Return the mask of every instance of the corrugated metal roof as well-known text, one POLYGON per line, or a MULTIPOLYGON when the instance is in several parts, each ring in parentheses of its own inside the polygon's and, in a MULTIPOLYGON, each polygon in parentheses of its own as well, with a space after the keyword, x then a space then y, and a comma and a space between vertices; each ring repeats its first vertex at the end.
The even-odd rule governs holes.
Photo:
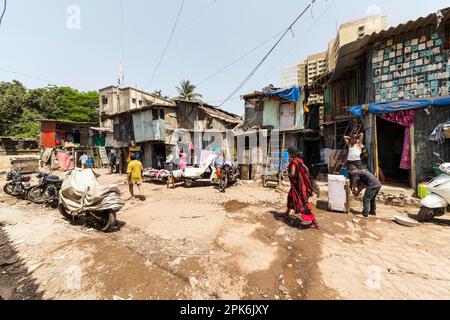
POLYGON ((147 111, 151 110, 154 108, 176 108, 176 105, 168 105, 156 103, 150 105, 134 109, 117 113, 110 115, 104 115, 104 118, 109 119, 125 114, 132 114, 147 111))
MULTIPOLYGON (((341 48, 338 53, 338 57, 336 67, 330 80, 330 82, 339 78, 347 69, 347 68, 356 64, 361 56, 366 53, 370 45, 380 41, 386 38, 390 38, 394 36, 426 27, 432 25, 436 25, 437 27, 439 21, 437 13, 433 13, 425 17, 421 17, 416 20, 411 20, 409 21, 383 31, 369 35, 346 45, 341 48)), ((441 24, 450 20, 450 6, 439 11, 442 15, 440 22, 441 24)))
POLYGON ((192 101, 180 99, 175 99, 175 101, 180 102, 194 104, 196 105, 205 112, 212 117, 215 118, 231 123, 239 123, 242 119, 242 117, 214 106, 202 102, 196 101, 192 101))
POLYGON ((200 104, 199 108, 212 117, 226 122, 233 123, 240 123, 242 119, 236 115, 232 116, 228 115, 230 114, 225 113, 218 109, 213 107, 204 105, 202 107, 200 104))
POLYGON ((107 128, 95 127, 91 127, 90 130, 98 132, 111 133, 113 133, 113 129, 107 128))
POLYGON ((43 123, 48 122, 52 122, 62 124, 67 124, 82 125, 93 126, 97 125, 97 123, 85 122, 80 122, 64 120, 48 119, 37 119, 36 121, 42 122, 43 123))

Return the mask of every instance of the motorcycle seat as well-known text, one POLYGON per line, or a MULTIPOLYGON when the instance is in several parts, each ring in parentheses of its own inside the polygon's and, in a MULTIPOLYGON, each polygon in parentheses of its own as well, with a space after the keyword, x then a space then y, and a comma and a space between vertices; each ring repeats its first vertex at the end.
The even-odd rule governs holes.
POLYGON ((49 176, 45 177, 45 180, 48 181, 55 182, 60 180, 61 179, 57 176, 49 176))

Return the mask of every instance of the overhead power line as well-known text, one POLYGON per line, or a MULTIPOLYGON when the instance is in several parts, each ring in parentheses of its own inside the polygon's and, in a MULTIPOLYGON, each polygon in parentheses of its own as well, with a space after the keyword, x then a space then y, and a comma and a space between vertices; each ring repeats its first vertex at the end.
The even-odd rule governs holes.
POLYGON ((0 71, 20 76, 39 81, 44 82, 45 82, 49 85, 53 85, 66 87, 70 87, 83 91, 94 91, 96 90, 82 88, 67 84, 61 83, 54 81, 35 76, 15 71, 7 69, 0 67, 0 71))
POLYGON ((160 67, 165 56, 178 24, 182 13, 185 1, 186 0, 182 0, 182 2, 180 8, 178 12, 177 17, 175 22, 168 40, 157 65, 147 86, 145 87, 149 88, 153 82, 154 79, 160 67))
POLYGON ((201 13, 188 23, 180 28, 181 30, 185 30, 187 29, 201 18, 211 9, 214 4, 216 4, 217 0, 212 0, 209 4, 206 9, 201 12, 201 13))
POLYGON ((283 33, 280 38, 263 58, 250 73, 234 91, 224 100, 220 106, 221 107, 240 90, 253 76, 272 53, 287 34, 291 31, 293 27, 301 18, 315 2, 317 0, 312 0, 309 4, 301 13, 290 25, 283 33))
POLYGON ((2 24, 2 22, 6 12, 7 6, 7 0, 4 0, 4 3, 3 10, 0 17, 0 27, 2 24))
POLYGON ((261 78, 261 80, 256 83, 256 85, 260 85, 266 78, 266 77, 274 71, 276 67, 277 67, 291 54, 292 54, 293 50, 296 49, 303 39, 304 36, 310 32, 323 17, 329 10, 332 7, 336 0, 332 0, 331 2, 321 14, 307 30, 303 33, 300 36, 296 42, 293 46, 289 48, 285 55, 283 55, 281 59, 261 78))
POLYGON ((215 77, 232 66, 251 54, 259 49, 275 38, 283 33, 283 31, 281 31, 257 46, 249 51, 245 53, 225 66, 201 81, 196 85, 197 87, 201 85, 207 81, 215 77))

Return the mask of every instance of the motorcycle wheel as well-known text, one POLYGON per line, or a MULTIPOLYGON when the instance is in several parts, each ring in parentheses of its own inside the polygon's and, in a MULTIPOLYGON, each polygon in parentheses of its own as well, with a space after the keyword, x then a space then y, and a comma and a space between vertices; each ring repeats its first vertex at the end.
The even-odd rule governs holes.
POLYGON ((228 185, 228 179, 227 175, 223 175, 221 179, 219 181, 219 186, 218 184, 219 191, 223 193, 225 192, 228 185))
POLYGON ((185 179, 184 181, 184 185, 186 188, 190 188, 194 187, 195 183, 195 181, 191 179, 185 179))
POLYGON ((418 217, 418 222, 423 223, 432 221, 435 217, 442 216, 444 212, 445 214, 445 209, 433 209, 425 207, 422 207, 419 212, 418 217))
POLYGON ((66 219, 72 221, 74 220, 74 216, 69 213, 67 209, 66 209, 62 203, 61 202, 58 206, 58 209, 61 215, 66 219))
POLYGON ((20 194, 16 191, 15 186, 16 185, 9 183, 7 183, 4 187, 3 189, 5 193, 11 196, 17 196, 20 194))
POLYGON ((116 225, 117 223, 116 216, 116 212, 110 211, 109 211, 101 215, 101 222, 99 222, 99 229, 103 232, 107 233, 111 232, 116 225))
POLYGON ((43 204, 49 201, 50 199, 49 195, 45 196, 47 190, 40 186, 35 186, 28 191, 27 195, 27 199, 32 202, 36 204, 43 204))

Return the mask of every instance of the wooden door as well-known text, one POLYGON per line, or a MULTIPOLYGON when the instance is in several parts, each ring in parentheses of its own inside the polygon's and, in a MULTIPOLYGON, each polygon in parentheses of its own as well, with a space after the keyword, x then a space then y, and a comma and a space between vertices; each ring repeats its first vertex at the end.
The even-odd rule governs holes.
POLYGON ((295 127, 295 105, 294 103, 291 103, 287 104, 281 104, 280 107, 280 129, 292 128, 295 127))

